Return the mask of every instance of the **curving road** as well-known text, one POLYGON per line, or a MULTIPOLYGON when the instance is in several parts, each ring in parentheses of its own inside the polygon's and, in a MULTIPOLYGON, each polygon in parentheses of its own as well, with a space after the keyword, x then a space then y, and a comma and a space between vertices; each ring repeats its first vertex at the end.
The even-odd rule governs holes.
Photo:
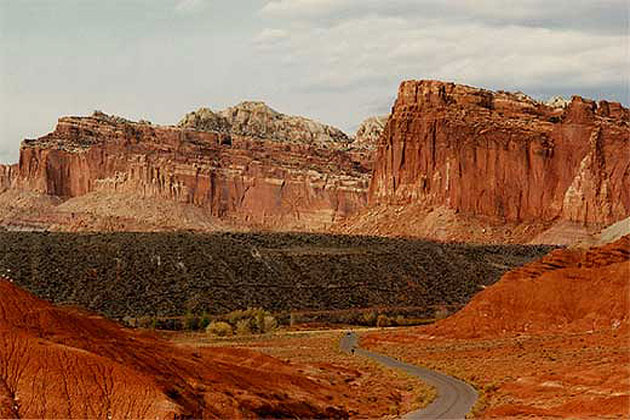
POLYGON ((341 338, 340 346, 343 351, 357 353, 371 358, 389 367, 402 370, 421 379, 428 384, 436 388, 438 396, 428 407, 406 414, 403 419, 464 419, 476 401, 478 396, 476 390, 468 384, 458 379, 425 368, 401 362, 395 359, 381 354, 368 351, 358 347, 358 338, 355 333, 351 332, 341 338))

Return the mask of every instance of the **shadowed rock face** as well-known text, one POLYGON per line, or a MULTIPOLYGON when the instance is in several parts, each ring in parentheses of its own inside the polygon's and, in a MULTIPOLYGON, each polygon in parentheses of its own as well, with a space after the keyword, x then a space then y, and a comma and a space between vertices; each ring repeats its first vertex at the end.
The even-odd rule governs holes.
MULTIPOLYGON (((66 198, 78 197, 94 191, 136 194, 140 197, 149 197, 191 204, 207 209, 213 216, 275 228, 292 227, 321 227, 354 212, 365 205, 369 178, 369 159, 365 153, 349 151, 344 143, 323 144, 315 142, 282 142, 272 139, 240 135, 221 128, 225 121, 212 112, 213 121, 201 131, 174 127, 153 126, 147 123, 136 123, 95 113, 92 117, 61 117, 54 132, 35 140, 24 140, 21 150, 19 167, 14 182, 17 187, 66 198)), ((253 117, 245 122, 237 115, 233 121, 241 121, 243 127, 253 127, 253 117)), ((238 128, 239 133, 247 132, 246 128, 238 128)))
POLYGON ((0 165, 0 192, 3 192, 9 188, 10 188, 13 179, 17 170, 17 165, 0 165))
POLYGON ((434 81, 408 81, 401 84, 393 112, 380 139, 370 191, 370 203, 375 204, 392 204, 422 203, 432 205, 444 205, 457 211, 484 216, 498 217, 508 221, 524 221, 561 219, 589 224, 608 224, 630 215, 630 135, 628 110, 617 103, 595 102, 575 97, 566 108, 549 106, 539 103, 524 95, 489 91, 466 86, 434 81))

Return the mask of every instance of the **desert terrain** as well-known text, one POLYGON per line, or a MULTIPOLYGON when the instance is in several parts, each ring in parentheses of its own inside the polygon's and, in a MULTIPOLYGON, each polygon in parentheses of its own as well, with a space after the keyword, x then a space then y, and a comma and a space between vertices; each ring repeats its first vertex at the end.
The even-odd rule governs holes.
POLYGON ((367 420, 497 418, 630 419, 630 179, 629 0, 472 0, 108 0, 0 0, 0 419, 172 419, 363 419, 367 420))
POLYGON ((352 136, 334 127, 305 118, 281 113, 258 101, 246 101, 219 111, 203 108, 188 113, 175 125, 159 125, 96 112, 86 117, 61 117, 52 133, 22 142, 18 164, 0 166, 0 345, 0 413, 3 417, 316 418, 394 418, 426 407, 440 399, 439 391, 416 378, 339 348, 339 341, 348 331, 357 330, 362 348, 450 375, 472 385, 479 397, 469 415, 487 417, 537 416, 588 417, 627 417, 630 413, 629 329, 630 243, 629 111, 617 102, 581 98, 547 103, 523 95, 431 80, 403 81, 389 116, 367 119, 352 136))
POLYGON ((333 127, 302 117, 281 113, 260 102, 246 101, 221 111, 202 109, 186 114, 177 125, 155 125, 145 121, 136 122, 97 111, 87 117, 60 117, 54 131, 37 139, 26 139, 21 143, 19 163, 0 167, 0 225, 10 230, 93 231, 289 231, 417 237, 448 241, 484 243, 535 243, 570 244, 577 241, 592 242, 592 235, 630 215, 630 182, 626 172, 630 113, 621 103, 605 100, 595 101, 576 96, 569 101, 541 102, 521 93, 494 91, 434 80, 413 80, 402 82, 388 120, 367 118, 352 137, 333 127))
POLYGON ((54 306, 18 288, 3 278, 0 282, 0 415, 4 418, 229 418, 289 418, 354 417, 389 416, 426 403, 432 393, 421 384, 385 369, 339 354, 336 334, 295 341, 291 347, 296 351, 300 348, 303 357, 286 360, 281 351, 264 351, 262 340, 254 345, 238 346, 225 342, 210 347, 182 344, 181 340, 165 340, 153 332, 124 329, 115 323, 77 308, 54 306), (385 399, 372 396, 385 392, 385 399))
POLYGON ((546 417, 626 418, 630 413, 630 299, 630 236, 616 242, 589 250, 569 250, 555 251, 541 260, 509 272, 499 282, 480 293, 460 312, 431 326, 365 334, 361 343, 368 348, 398 357, 406 361, 441 371, 474 384, 483 393, 473 413, 485 417, 539 416, 546 417))

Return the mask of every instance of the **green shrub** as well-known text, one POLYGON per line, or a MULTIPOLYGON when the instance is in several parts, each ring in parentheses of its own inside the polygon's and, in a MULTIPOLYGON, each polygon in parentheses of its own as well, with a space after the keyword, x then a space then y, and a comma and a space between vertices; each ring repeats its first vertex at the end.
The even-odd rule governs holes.
POLYGON ((188 331, 192 331, 200 329, 199 322, 199 318, 190 312, 187 312, 184 317, 183 322, 183 329, 188 331))
POLYGON ((204 313, 200 319, 199 322, 199 329, 206 329, 210 323, 210 318, 208 314, 206 313, 204 313))
POLYGON ((219 321, 210 322, 206 328, 206 332, 213 335, 221 337, 231 336, 233 334, 233 330, 231 325, 225 322, 219 321))

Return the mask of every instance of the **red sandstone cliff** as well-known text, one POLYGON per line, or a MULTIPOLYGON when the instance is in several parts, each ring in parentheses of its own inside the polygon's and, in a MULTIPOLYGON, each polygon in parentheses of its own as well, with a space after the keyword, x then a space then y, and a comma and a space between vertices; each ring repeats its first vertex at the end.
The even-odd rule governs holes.
POLYGON ((168 200, 200 207, 215 217, 272 228, 320 228, 357 211, 365 205, 369 178, 369 160, 365 152, 350 152, 345 144, 293 143, 249 137, 218 131, 198 131, 184 128, 153 126, 147 123, 135 123, 98 113, 90 117, 61 117, 55 131, 37 140, 24 140, 21 150, 18 172, 13 183, 15 187, 65 198, 78 197, 95 191, 125 194, 168 200))
POLYGON ((628 110, 619 104, 603 101, 596 103, 575 96, 566 108, 555 108, 534 101, 524 95, 488 91, 466 86, 435 81, 408 81, 402 83, 391 115, 379 144, 370 191, 370 204, 402 204, 419 203, 435 206, 445 206, 455 211, 474 215, 496 217, 509 222, 565 220, 589 224, 608 224, 630 215, 630 134, 628 110))
POLYGON ((0 193, 6 190, 11 187, 14 178, 17 172, 17 165, 0 165, 0 193))
POLYGON ((486 242, 526 242, 540 238, 543 242, 566 243, 595 232, 599 227, 630 216, 630 119, 628 110, 617 103, 595 102, 576 97, 568 103, 558 98, 544 105, 520 93, 493 92, 461 85, 434 81, 411 81, 403 83, 375 153, 369 144, 381 130, 379 123, 363 124, 354 143, 340 130, 305 118, 283 115, 258 102, 247 102, 217 113, 204 109, 186 115, 177 127, 154 126, 97 113, 90 117, 63 117, 53 132, 39 139, 23 141, 19 165, 0 169, 0 193, 10 185, 21 191, 44 193, 45 197, 17 197, 11 191, 0 196, 0 225, 38 225, 66 230, 247 229, 300 230, 385 235, 411 235, 447 240, 486 242), (66 203, 49 202, 51 198, 60 197, 66 203))

